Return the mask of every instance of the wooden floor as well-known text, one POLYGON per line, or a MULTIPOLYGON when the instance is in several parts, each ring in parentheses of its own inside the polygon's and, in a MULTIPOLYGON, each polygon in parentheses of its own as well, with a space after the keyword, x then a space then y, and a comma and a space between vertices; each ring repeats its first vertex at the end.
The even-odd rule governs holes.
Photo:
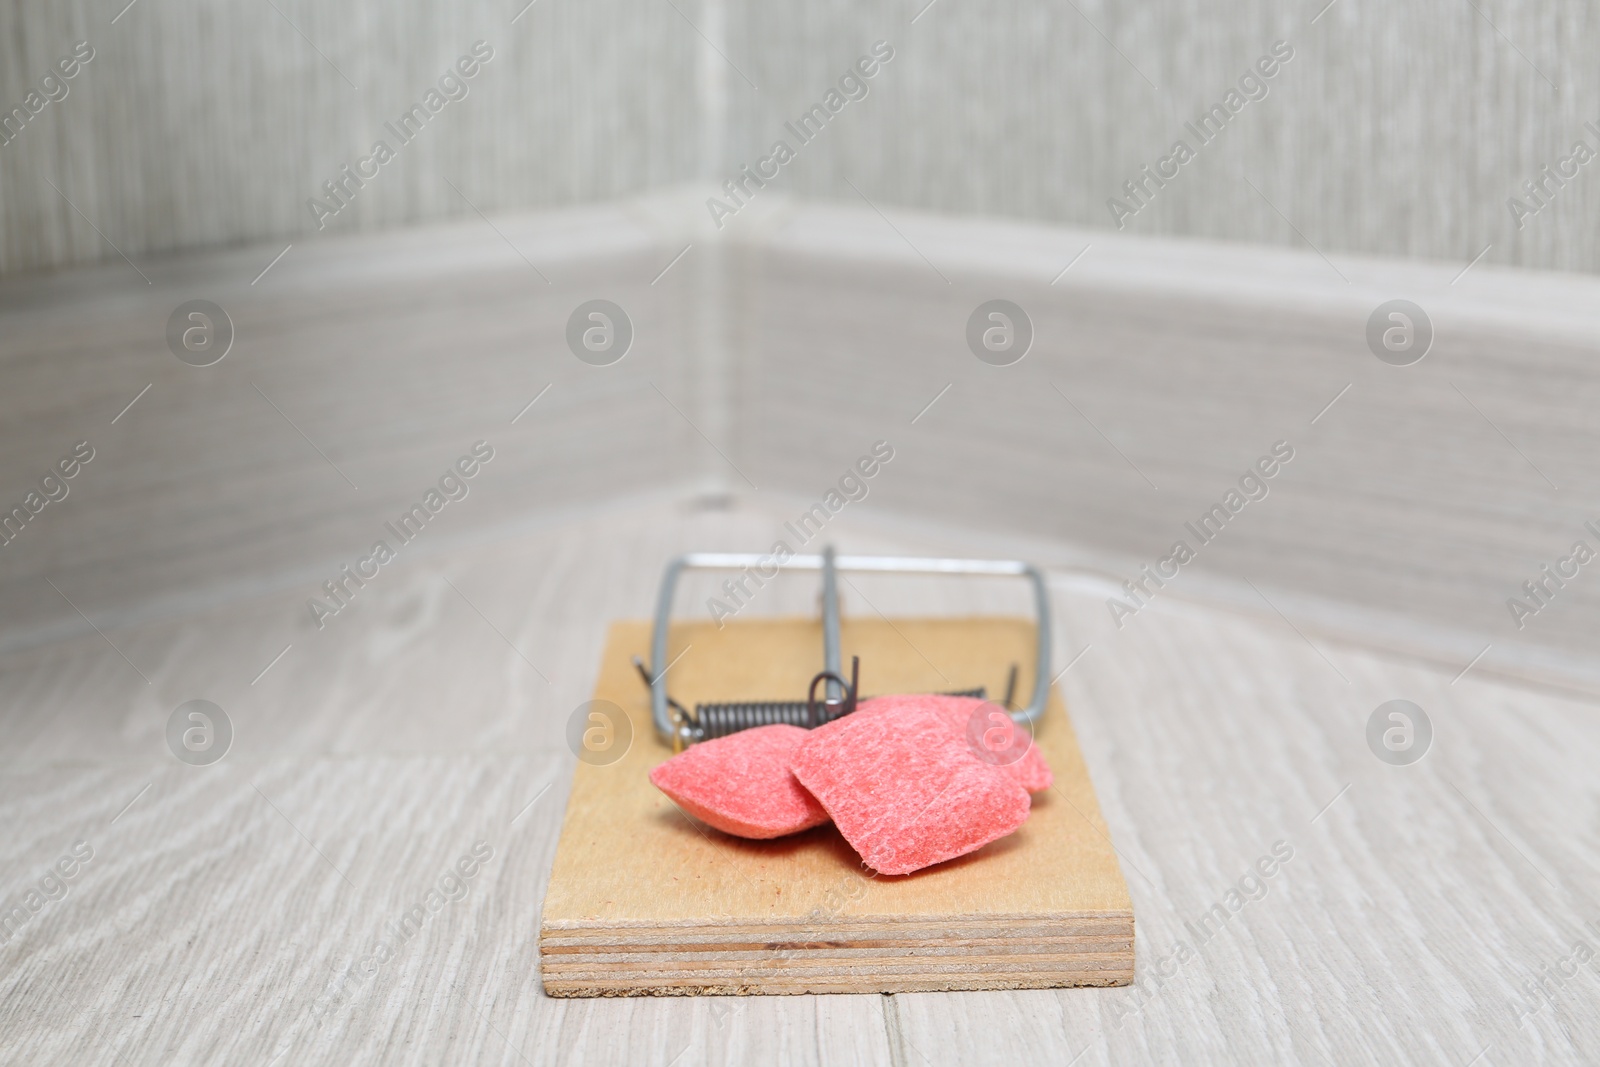
MULTIPOLYGON (((843 996, 557 1000, 541 994, 536 946, 542 896, 575 759, 563 740, 567 716, 590 692, 608 620, 648 615, 662 560, 683 548, 766 548, 780 527, 777 513, 656 504, 611 509, 399 561, 318 632, 297 587, 182 616, 59 641, 0 659, 6 741, 0 779, 0 912, 22 903, 77 841, 93 856, 0 949, 0 1063, 566 1064, 1379 1063, 1475 1064, 1595 1063, 1600 1057, 1593 965, 1572 961, 1575 943, 1599 944, 1600 818, 1600 715, 1580 700, 1305 636, 1279 616, 1242 617, 1165 595, 1116 632, 1101 587, 1068 574, 1056 579, 1057 649, 1064 693, 1138 914, 1136 985, 1118 989, 843 996), (1424 707, 1435 725, 1432 751, 1413 767, 1389 767, 1367 749, 1366 720, 1379 703, 1402 696, 1424 707), (232 751, 210 768, 181 765, 164 746, 168 714, 193 697, 217 702, 235 726, 232 751), (489 854, 463 886, 406 939, 389 933, 459 859, 489 854), (1197 927, 1231 893, 1242 906, 1206 937, 1197 927), (374 974, 352 969, 383 939, 399 946, 374 974), (1292 854, 1268 879, 1251 875, 1274 849, 1292 854), (1531 1000, 1522 984, 1543 977, 1549 1000, 1531 1000)), ((1025 610, 1009 589, 915 581, 846 587, 846 614, 1025 610)), ((890 535, 843 514, 829 534, 851 552, 948 548, 938 531, 890 535)), ((807 612, 816 594, 802 575, 765 588, 750 612, 807 612)))

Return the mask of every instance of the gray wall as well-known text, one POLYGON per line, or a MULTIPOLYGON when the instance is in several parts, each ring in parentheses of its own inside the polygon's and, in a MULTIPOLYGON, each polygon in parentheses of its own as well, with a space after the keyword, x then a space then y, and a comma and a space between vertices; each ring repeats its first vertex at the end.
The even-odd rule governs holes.
POLYGON ((97 58, 15 143, 0 147, 0 273, 103 259, 230 243, 315 233, 306 200, 479 37, 497 51, 465 101, 453 104, 331 226, 345 231, 472 214, 446 178, 486 212, 603 199, 714 173, 720 178, 753 161, 879 37, 893 44, 898 56, 777 181, 790 194, 857 200, 853 184, 875 202, 1102 227, 1113 224, 1106 202, 1140 166, 1154 161, 1280 37, 1294 45, 1294 60, 1126 227, 1136 235, 1187 235, 1468 262, 1487 244, 1486 262, 1570 270, 1600 270, 1600 161, 1589 166, 1519 231, 1505 203, 1543 162, 1553 164, 1600 116, 1600 70, 1584 59, 1600 47, 1600 21, 1582 0, 1498 4, 1340 1, 1311 24, 1323 0, 1293 6, 1189 0, 1160 3, 935 3, 911 24, 924 2, 759 5, 755 3, 537 3, 511 25, 519 0, 461 3, 220 5, 199 0, 136 4, 112 25, 117 4, 25 0, 0 14, 0 105, 12 108, 76 39, 91 40, 97 58), (46 178, 89 217, 80 219, 46 178))
POLYGON ((142 0, 111 24, 120 3, 24 1, 0 11, 0 106, 13 107, 76 39, 90 40, 97 58, 15 143, 0 146, 0 273, 117 257, 111 243, 136 260, 162 251, 315 233, 305 201, 479 37, 497 50, 465 101, 450 106, 329 228, 344 231, 473 214, 444 178, 486 212, 597 200, 713 174, 721 179, 756 158, 878 38, 892 42, 898 56, 776 182, 787 193, 856 200, 850 181, 875 202, 1110 227, 1106 202, 1143 163, 1154 163, 1203 107, 1215 102, 1277 38, 1291 42, 1296 57, 1127 227, 1132 234, 1205 236, 1304 247, 1467 261, 1491 244, 1485 262, 1590 272, 1600 267, 1600 162, 1588 166, 1519 232, 1505 203, 1542 164, 1555 162, 1600 114, 1600 69, 1583 60, 1600 48, 1600 20, 1582 0, 1499 4, 1339 1, 1312 23, 1324 0, 1293 5, 1192 0, 1056 4, 1014 0, 978 5, 939 0, 912 22, 925 1, 764 5, 716 0, 586 4, 541 0, 511 25, 521 0, 455 4, 281 1, 275 5, 142 0))
POLYGON ((1257 0, 1179 0, 1046 4, 1023 0, 976 4, 940 0, 910 24, 927 0, 825 0, 805 5, 738 5, 728 52, 762 91, 731 79, 728 172, 755 159, 878 38, 892 42, 898 55, 872 82, 869 97, 845 108, 822 137, 804 147, 776 184, 787 193, 861 202, 849 182, 872 200, 945 212, 993 214, 1097 227, 1113 225, 1106 203, 1139 168, 1165 154, 1188 120, 1217 101, 1276 39, 1286 39, 1296 51, 1259 102, 1251 103, 1126 226, 1131 234, 1204 236, 1306 248, 1290 222, 1318 249, 1436 258, 1464 264, 1492 242, 1484 262, 1585 271, 1600 269, 1600 160, 1590 164, 1518 233, 1505 202, 1542 163, 1554 164, 1580 135, 1600 149, 1584 120, 1600 123, 1599 17, 1583 0, 1488 4, 1341 0, 1311 25, 1324 0, 1280 4, 1257 0), (1509 45, 1473 7, 1493 18, 1509 45))
POLYGON ((112 244, 139 264, 161 252, 270 239, 286 241, 318 232, 307 202, 344 162, 354 164, 382 135, 398 155, 322 232, 327 235, 435 219, 476 217, 469 203, 487 212, 601 200, 692 177, 700 150, 694 76, 697 35, 668 4, 540 2, 511 24, 521 2, 356 2, 337 5, 304 0, 229 5, 206 0, 141 0, 112 24, 124 1, 26 0, 0 8, 0 107, 10 110, 79 39, 91 42, 96 56, 13 142, 0 146, 0 273, 118 258, 112 244), (470 83, 466 98, 446 105, 412 144, 402 147, 383 131, 480 38, 494 48, 494 57, 470 83))

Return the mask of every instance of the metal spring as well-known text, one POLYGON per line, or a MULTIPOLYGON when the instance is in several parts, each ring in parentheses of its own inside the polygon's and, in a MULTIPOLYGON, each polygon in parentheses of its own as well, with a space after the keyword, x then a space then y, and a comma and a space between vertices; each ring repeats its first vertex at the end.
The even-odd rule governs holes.
POLYGON ((746 729, 775 724, 786 724, 804 727, 809 727, 809 709, 806 701, 752 701, 705 704, 696 704, 695 714, 700 740, 707 740, 720 737, 746 729))
MULTIPOLYGON (((725 736, 746 729, 775 724, 787 724, 807 728, 810 724, 807 701, 751 701, 697 704, 695 710, 696 740, 708 740, 725 736)), ((943 695, 986 699, 986 688, 978 688, 947 693, 943 695)))

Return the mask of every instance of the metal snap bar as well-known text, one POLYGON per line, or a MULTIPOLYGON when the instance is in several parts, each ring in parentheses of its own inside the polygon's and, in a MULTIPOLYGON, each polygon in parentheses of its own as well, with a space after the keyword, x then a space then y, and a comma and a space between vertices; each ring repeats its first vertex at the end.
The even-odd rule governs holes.
MULTIPOLYGON (((840 629, 836 574, 839 570, 885 573, 1026 577, 1034 590, 1037 641, 1034 692, 1029 706, 1009 712, 1015 723, 1033 725, 1044 712, 1050 688, 1050 599, 1041 570, 1025 561, 869 556, 836 556, 831 545, 818 555, 795 555, 782 564, 784 568, 822 571, 823 670, 813 677, 806 701, 748 701, 697 705, 693 716, 669 696, 664 677, 635 657, 634 663, 651 691, 652 720, 659 737, 678 751, 690 744, 756 726, 785 722, 810 728, 855 708, 857 701, 855 665, 849 683, 841 676, 840 629), (815 701, 817 683, 826 682, 826 697, 819 709, 815 701)), ((771 565, 770 557, 748 553, 688 553, 668 561, 659 590, 651 644, 652 664, 668 665, 667 651, 673 599, 679 575, 685 570, 736 570, 771 565)), ((1017 675, 1013 664, 1007 685, 1006 708, 1011 709, 1017 675)), ((985 690, 978 689, 954 694, 984 698, 985 690)))

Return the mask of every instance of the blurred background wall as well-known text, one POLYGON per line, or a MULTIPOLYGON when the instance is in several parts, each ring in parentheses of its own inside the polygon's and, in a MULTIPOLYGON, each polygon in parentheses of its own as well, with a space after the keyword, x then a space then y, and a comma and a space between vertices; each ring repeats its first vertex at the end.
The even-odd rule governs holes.
POLYGON ((75 41, 88 40, 96 57, 0 156, 0 272, 11 273, 129 255, 306 236, 317 228, 305 203, 480 38, 495 51, 464 102, 454 104, 327 229, 338 232, 607 199, 705 177, 718 181, 758 158, 879 39, 896 55, 823 137, 801 149, 778 185, 797 195, 1112 228, 1107 202, 1144 163, 1152 165, 1280 39, 1294 57, 1150 205, 1124 221, 1131 234, 1195 236, 1466 262, 1489 245, 1483 262, 1580 271, 1600 269, 1600 185, 1586 167, 1518 230, 1506 203, 1545 165, 1553 166, 1600 116, 1600 68, 1584 60, 1600 47, 1600 12, 1582 0, 1376 3, 1194 0, 964 3, 954 0, 774 5, 725 0, 662 0, 646 3, 497 0, 450 4, 273 0, 261 3, 19 0, 0 13, 0 107, 13 108, 75 41))
POLYGON ((888 39, 898 51, 861 109, 796 161, 791 189, 798 194, 856 201, 850 182, 871 199, 943 212, 983 213, 1101 228, 1114 225, 1105 201, 1182 136, 1199 155, 1126 226, 1131 234, 1200 236, 1340 251, 1467 261, 1492 242, 1484 262, 1584 271, 1600 269, 1600 183, 1587 168, 1518 232, 1505 201, 1581 137, 1600 147, 1583 123, 1600 123, 1600 67, 1582 59, 1600 45, 1600 10, 1580 0, 1375 3, 1371 0, 1194 0, 965 3, 955 0, 856 3, 826 0, 804 5, 737 4, 731 8, 730 51, 763 91, 730 82, 732 164, 749 159, 826 88, 872 40, 888 39), (1294 50, 1261 99, 1247 104, 1205 149, 1182 127, 1214 104, 1280 39, 1294 50))
POLYGON ((9 110, 81 39, 96 50, 61 102, 49 104, 15 141, 0 148, 0 272, 114 259, 113 243, 130 257, 308 235, 319 229, 305 202, 384 137, 398 155, 322 232, 343 234, 418 222, 608 199, 693 178, 702 150, 694 76, 698 36, 669 4, 565 3, 540 0, 517 17, 522 3, 269 0, 253 5, 197 0, 126 3, 25 0, 0 10, 0 105, 9 110), (448 104, 409 146, 385 131, 481 39, 494 55, 467 84, 467 97, 448 104))
POLYGON ((1600 161, 1546 184, 1543 206, 1519 188, 1584 140, 1600 148, 1600 14, 1575 0, 1546 3, 1079 3, 817 3, 789 7, 720 0, 375 3, 23 0, 0 13, 0 110, 24 105, 58 60, 86 40, 94 56, 0 148, 0 505, 15 502, 80 438, 100 451, 71 497, 0 555, 0 649, 272 585, 315 589, 480 437, 501 451, 472 496, 440 521, 438 545, 642 496, 779 509, 810 502, 874 439, 905 446, 867 513, 967 532, 976 555, 1012 551, 1121 580, 1151 562, 1279 438, 1301 449, 1291 473, 1199 562, 1185 589, 1457 665, 1469 661, 1599 688, 1600 587, 1577 585, 1524 630, 1510 624, 1505 602, 1600 516, 1595 408, 1600 402, 1600 161), (1027 360, 1003 369, 978 362, 963 337, 973 307, 999 295, 1024 305, 1038 334, 1027 360), (175 307, 200 296, 227 308, 238 335, 228 359, 202 370, 175 360, 164 333, 175 307), (563 333, 576 306, 599 296, 626 307, 637 337, 626 359, 602 369, 575 360, 563 333), (1424 304, 1438 337, 1416 367, 1386 366, 1368 349, 1367 316, 1395 296, 1424 304), (389 129, 481 41, 479 64, 408 144, 389 129), (396 155, 340 204, 325 189, 382 138, 396 155), (1196 153, 1161 188, 1125 189, 1182 137, 1196 153), (724 189, 781 141, 794 152, 767 186, 724 189), (1232 90, 1242 92, 1211 144, 1188 129, 1232 90), (794 129, 815 104, 834 110, 815 137, 794 129), (871 77, 843 79, 876 50, 871 77), (1239 88, 1269 55, 1273 74, 1239 88), (1506 203, 1530 203, 1519 230, 1506 203), (318 223, 309 200, 339 207, 318 223))

